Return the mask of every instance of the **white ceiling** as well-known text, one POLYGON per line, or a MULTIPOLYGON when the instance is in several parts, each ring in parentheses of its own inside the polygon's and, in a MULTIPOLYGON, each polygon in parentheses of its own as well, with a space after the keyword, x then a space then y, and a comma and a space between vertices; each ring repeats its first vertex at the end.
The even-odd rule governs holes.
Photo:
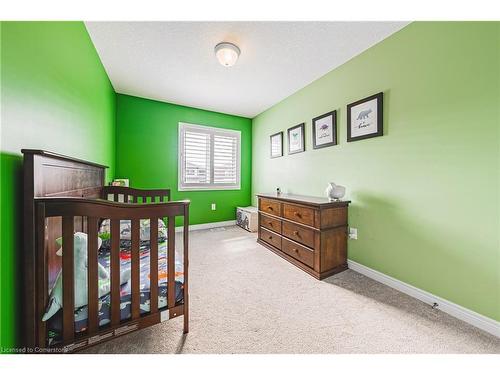
POLYGON ((407 22, 86 22, 87 28, 116 92, 230 114, 253 117, 407 25, 407 22), (229 41, 239 46, 242 51, 236 66, 227 68, 220 65, 214 56, 214 46, 221 41, 229 41))

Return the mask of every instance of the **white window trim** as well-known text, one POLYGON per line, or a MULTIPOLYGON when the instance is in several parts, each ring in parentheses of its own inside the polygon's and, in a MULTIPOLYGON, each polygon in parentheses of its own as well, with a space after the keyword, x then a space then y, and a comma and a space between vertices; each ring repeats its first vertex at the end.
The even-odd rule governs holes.
MULTIPOLYGON (((178 135, 178 191, 197 191, 220 190, 241 190, 241 131, 231 129, 219 128, 182 122, 179 122, 178 135), (184 150, 182 150, 184 131, 190 129, 199 132, 203 132, 208 134, 226 136, 230 134, 237 137, 237 161, 236 165, 237 183, 229 185, 216 184, 212 182, 207 184, 183 184, 183 180, 184 150)), ((212 158, 210 166, 211 169, 210 178, 213 182, 214 174, 213 156, 212 158)), ((211 139, 211 153, 213 154, 213 136, 211 139)))

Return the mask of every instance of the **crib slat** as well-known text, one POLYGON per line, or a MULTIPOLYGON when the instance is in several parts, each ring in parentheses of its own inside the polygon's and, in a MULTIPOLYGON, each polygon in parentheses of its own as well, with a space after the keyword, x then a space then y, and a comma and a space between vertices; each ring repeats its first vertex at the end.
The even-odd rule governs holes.
POLYGON ((132 319, 136 319, 140 317, 140 260, 139 256, 140 228, 140 219, 132 219, 131 224, 131 284, 132 294, 131 296, 132 300, 131 311, 132 319))
POLYGON ((63 338, 64 342, 73 341, 74 337, 74 217, 68 216, 64 216, 62 220, 62 232, 63 250, 62 269, 63 291, 63 338))
POLYGON ((120 220, 116 219, 111 219, 110 223, 111 227, 111 260, 110 264, 111 272, 111 326, 117 326, 120 322, 120 259, 119 255, 120 251, 120 220))
POLYGON ((168 216, 168 231, 167 254, 167 258, 168 262, 167 267, 168 285, 167 289, 168 301, 168 307, 169 309, 175 306, 175 216, 168 216))
POLYGON ((158 239, 158 218, 151 218, 150 223, 150 284, 150 312, 154 313, 158 312, 158 239))
MULTIPOLYGON (((35 278, 37 294, 36 311, 36 316, 40 318, 44 315, 48 300, 48 245, 45 239, 46 231, 45 204, 36 204, 36 228, 38 228, 35 233, 36 235, 36 261, 38 265, 38 271, 35 278)), ((33 344, 45 349, 47 342, 47 337, 46 322, 39 320, 38 323, 38 340, 33 344)))
POLYGON ((189 304, 188 281, 189 261, 188 257, 189 237, 189 206, 185 206, 184 211, 183 239, 183 264, 184 280, 183 291, 184 313, 184 327, 183 331, 185 334, 189 332, 189 304))
POLYGON ((95 334, 98 329, 98 251, 98 229, 97 231, 98 221, 96 217, 88 217, 87 221, 88 233, 88 263, 87 261, 88 269, 88 318, 89 334, 95 334))

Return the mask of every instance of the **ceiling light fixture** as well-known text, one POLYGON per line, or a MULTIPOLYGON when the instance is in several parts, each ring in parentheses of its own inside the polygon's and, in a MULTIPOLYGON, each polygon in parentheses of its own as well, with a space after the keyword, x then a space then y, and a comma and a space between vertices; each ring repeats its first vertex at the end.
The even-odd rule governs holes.
POLYGON ((221 65, 228 67, 233 66, 236 62, 240 54, 240 49, 235 45, 231 43, 227 42, 220 42, 215 47, 215 54, 217 58, 221 65))

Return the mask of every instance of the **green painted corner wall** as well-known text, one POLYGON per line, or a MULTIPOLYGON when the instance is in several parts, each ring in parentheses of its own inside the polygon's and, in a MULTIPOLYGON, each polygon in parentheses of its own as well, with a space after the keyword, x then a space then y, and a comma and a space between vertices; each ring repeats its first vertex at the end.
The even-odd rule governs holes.
POLYGON ((500 23, 448 22, 416 22, 408 26, 259 115, 253 121, 252 195, 255 203, 255 193, 274 191, 277 186, 288 192, 322 196, 328 182, 332 181, 347 186, 347 198, 352 200, 349 215, 350 226, 358 228, 359 240, 349 240, 348 258, 494 319, 500 320, 500 276, 499 201, 500 57, 500 23), (381 91, 384 91, 384 136, 350 143, 346 143, 346 104, 381 91), (269 159, 269 135, 306 121, 306 152, 275 159, 269 159), (338 127, 339 145, 317 150, 312 149, 311 118, 335 109, 338 111, 338 127))
POLYGON ((20 298, 22 294, 20 276, 20 254, 22 246, 21 202, 22 198, 22 148, 45 149, 108 165, 107 178, 113 178, 115 161, 115 93, 85 27, 82 22, 1 22, 1 192, 0 245, 0 347, 5 348, 13 347, 18 343, 20 298))
POLYGON ((116 178, 129 178, 131 186, 139 188, 171 188, 172 200, 183 199, 190 199, 190 224, 195 224, 235 220, 235 206, 246 206, 250 205, 252 132, 250 119, 146 99, 117 94, 116 178), (183 122, 237 130, 241 131, 241 190, 207 191, 178 191, 178 122, 183 122), (217 210, 211 211, 211 203, 216 203, 217 210))

